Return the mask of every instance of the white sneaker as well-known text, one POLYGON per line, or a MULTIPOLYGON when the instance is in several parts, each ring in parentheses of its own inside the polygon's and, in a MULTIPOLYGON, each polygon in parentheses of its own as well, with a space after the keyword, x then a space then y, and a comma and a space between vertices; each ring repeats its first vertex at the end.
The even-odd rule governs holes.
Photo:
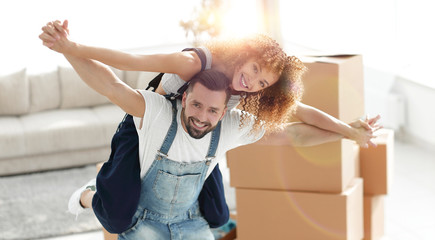
POLYGON ((78 215, 84 211, 86 210, 84 209, 80 203, 81 194, 88 188, 86 187, 93 187, 93 189, 95 189, 96 183, 96 179, 94 178, 87 183, 83 186, 76 190, 71 196, 69 200, 68 207, 68 211, 72 214, 76 215, 76 221, 78 216, 78 215))

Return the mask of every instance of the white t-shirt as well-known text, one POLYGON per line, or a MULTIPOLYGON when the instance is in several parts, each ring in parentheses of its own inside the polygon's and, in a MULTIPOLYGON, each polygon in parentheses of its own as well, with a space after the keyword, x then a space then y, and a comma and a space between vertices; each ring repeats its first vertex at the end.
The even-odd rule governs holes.
MULTIPOLYGON (((165 97, 150 91, 140 90, 146 102, 145 112, 143 118, 143 126, 139 129, 141 118, 133 117, 139 137, 139 155, 141 170, 141 178, 145 176, 163 142, 172 121, 172 104, 165 97)), ((222 120, 220 139, 215 158, 209 168, 207 175, 208 176, 218 162, 219 159, 223 159, 227 151, 236 147, 254 142, 260 139, 263 135, 265 131, 255 134, 250 132, 252 125, 241 128, 239 127, 241 110, 234 109, 234 110, 228 111, 222 120)), ((181 102, 178 101, 177 121, 178 125, 177 133, 168 153, 168 158, 174 161, 183 162, 193 162, 205 160, 210 144, 211 132, 207 134, 201 139, 193 139, 182 127, 180 115, 181 111, 181 102)))

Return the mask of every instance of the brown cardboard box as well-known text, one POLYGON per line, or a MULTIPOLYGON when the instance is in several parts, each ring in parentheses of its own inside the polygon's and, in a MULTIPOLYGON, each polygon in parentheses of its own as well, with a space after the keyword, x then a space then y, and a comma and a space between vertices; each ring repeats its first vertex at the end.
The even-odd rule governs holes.
POLYGON ((221 240, 235 240, 237 236, 237 230, 238 229, 234 228, 224 236, 218 239, 221 240))
POLYGON ((384 216, 384 195, 378 195, 374 196, 364 195, 364 240, 379 240, 383 238, 384 232, 385 219, 384 216))
MULTIPOLYGON (((118 239, 118 235, 116 234, 109 233, 103 226, 102 230, 103 232, 104 240, 116 240, 118 239)), ((99 162, 101 163, 97 163, 96 165, 97 175, 98 173, 99 172, 101 168, 104 163, 105 162, 99 162)))
POLYGON ((382 129, 376 132, 378 136, 374 140, 378 147, 360 148, 360 164, 361 176, 364 180, 364 194, 369 195, 386 195, 391 187, 392 182, 394 153, 394 131, 390 129, 382 129))
POLYGON ((269 145, 253 144, 242 146, 227 152, 227 156, 228 166, 230 170, 230 185, 234 187, 245 188, 302 191, 341 193, 356 175, 355 153, 356 149, 353 141, 344 139, 339 141, 308 147, 295 147, 287 145, 269 145))
POLYGON ((355 164, 355 177, 359 178, 361 177, 360 162, 360 147, 359 145, 355 143, 353 146, 353 157, 355 164))
POLYGON ((251 189, 236 188, 237 212, 237 239, 241 240, 270 239, 324 240, 361 240, 363 237, 363 187, 362 179, 357 178, 343 193, 335 194, 283 191, 251 189))
POLYGON ((354 121, 364 115, 364 94, 363 67, 361 55, 332 55, 328 56, 308 57, 300 57, 308 69, 307 73, 303 76, 304 89, 305 89, 302 102, 317 108, 347 123, 354 121))

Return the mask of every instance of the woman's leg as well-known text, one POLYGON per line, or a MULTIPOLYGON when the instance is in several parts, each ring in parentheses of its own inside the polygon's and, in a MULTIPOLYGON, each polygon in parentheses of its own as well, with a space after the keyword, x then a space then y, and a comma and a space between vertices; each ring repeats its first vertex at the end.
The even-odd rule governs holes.
POLYGON ((91 189, 87 189, 83 192, 82 193, 80 199, 80 204, 81 204, 83 208, 92 208, 92 199, 95 193, 96 192, 91 190, 91 189))

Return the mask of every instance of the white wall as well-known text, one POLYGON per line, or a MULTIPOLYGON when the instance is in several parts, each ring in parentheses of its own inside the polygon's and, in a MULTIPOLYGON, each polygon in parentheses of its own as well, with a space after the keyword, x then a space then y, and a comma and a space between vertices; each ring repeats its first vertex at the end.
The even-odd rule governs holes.
POLYGON ((402 94, 405 98, 406 105, 405 108, 405 122, 403 128, 406 137, 410 138, 410 140, 421 140, 435 146, 435 89, 419 84, 414 81, 411 81, 402 77, 396 77, 392 90, 392 92, 402 94))
POLYGON ((389 72, 371 67, 367 66, 364 66, 364 87, 365 113, 371 116, 379 114, 381 115, 381 122, 383 126, 389 128, 396 129, 395 119, 388 114, 388 99, 395 79, 395 75, 389 72))
POLYGON ((412 77, 404 77, 394 73, 372 68, 373 67, 364 66, 365 94, 365 99, 366 113, 373 114, 381 113, 382 119, 381 121, 385 128, 396 128, 397 133, 396 135, 404 140, 435 146, 435 111, 433 105, 435 102, 435 88, 417 83, 418 81, 412 77), (401 108, 401 106, 393 105, 398 103, 393 101, 391 97, 401 97, 404 102, 404 108, 402 113, 395 111, 395 108, 401 108))

